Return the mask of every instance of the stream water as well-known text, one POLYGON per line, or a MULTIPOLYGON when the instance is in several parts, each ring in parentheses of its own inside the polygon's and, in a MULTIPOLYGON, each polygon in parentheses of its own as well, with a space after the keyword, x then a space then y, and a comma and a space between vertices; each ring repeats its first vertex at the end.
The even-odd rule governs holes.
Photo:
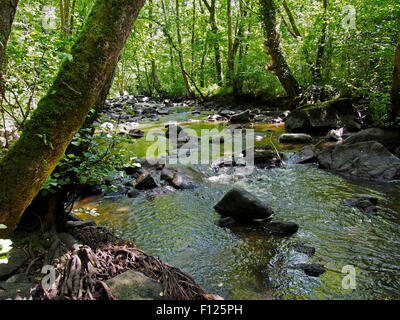
MULTIPOLYGON (((367 216, 356 209, 341 206, 340 202, 348 197, 371 196, 378 198, 380 206, 400 212, 400 185, 355 182, 321 170, 314 165, 290 165, 285 169, 257 169, 247 178, 233 178, 224 169, 215 174, 208 165, 191 166, 193 176, 200 187, 193 190, 178 191, 149 198, 144 195, 131 199, 126 196, 84 200, 79 206, 97 209, 98 217, 85 217, 110 228, 121 236, 134 242, 136 246, 191 274, 198 283, 208 291, 228 299, 392 299, 400 297, 400 215, 379 210, 377 215, 367 216), (216 225, 220 215, 212 208, 218 201, 234 184, 251 192, 274 209, 274 219, 297 222, 300 227, 298 233, 288 238, 269 236, 261 226, 247 226, 235 227, 231 230, 216 225), (330 270, 318 278, 306 276, 303 271, 291 268, 296 263, 317 263, 325 265, 330 270), (343 267, 349 265, 354 266, 356 271, 356 289, 344 289, 341 282, 347 274, 341 272, 343 267), (311 257, 295 251, 293 246, 298 242, 315 247, 315 255, 311 257), (212 177, 213 184, 200 176, 212 177)), ((259 144, 268 144, 272 135, 274 142, 283 129, 282 125, 257 124, 254 129, 267 135, 259 144)), ((139 139, 135 144, 123 146, 139 154, 147 147, 143 139, 139 139)), ((224 125, 198 122, 186 122, 184 126, 196 129, 224 125)), ((181 113, 178 120, 169 118, 164 120, 187 121, 181 113)), ((289 151, 296 147, 288 146, 289 151)))

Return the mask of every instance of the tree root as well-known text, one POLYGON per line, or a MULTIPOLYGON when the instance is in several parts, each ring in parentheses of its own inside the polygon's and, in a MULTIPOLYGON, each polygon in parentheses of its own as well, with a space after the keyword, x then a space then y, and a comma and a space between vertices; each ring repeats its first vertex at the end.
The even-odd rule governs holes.
MULTIPOLYGON (((57 270, 59 274, 55 284, 49 289, 45 289, 39 284, 36 288, 34 299, 47 300, 116 300, 105 281, 129 270, 138 271, 162 284, 164 291, 164 298, 172 300, 216 300, 221 298, 207 293, 197 284, 192 277, 175 267, 169 265, 154 257, 150 256, 130 243, 118 244, 110 242, 106 245, 98 245, 104 243, 105 238, 109 238, 111 234, 105 228, 93 227, 79 229, 80 238, 85 238, 94 245, 94 249, 86 245, 75 245, 72 250, 67 252, 58 259, 53 260, 53 265, 57 270), (95 242, 96 234, 100 234, 100 238, 95 242)), ((114 235, 112 240, 118 239, 114 235)))

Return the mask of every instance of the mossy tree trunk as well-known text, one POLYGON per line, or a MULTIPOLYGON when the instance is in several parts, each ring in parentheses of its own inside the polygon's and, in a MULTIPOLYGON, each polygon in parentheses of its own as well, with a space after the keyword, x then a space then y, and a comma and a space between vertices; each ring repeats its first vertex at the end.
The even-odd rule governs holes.
POLYGON ((398 117, 399 119, 400 115, 400 31, 399 29, 398 42, 395 54, 395 58, 393 76, 391 92, 392 113, 391 118, 394 123, 398 117))
POLYGON ((54 169, 74 136, 84 122, 86 117, 96 101, 108 78, 115 68, 121 51, 141 8, 146 0, 97 0, 87 21, 71 52, 73 59, 64 61, 57 76, 48 92, 40 101, 37 108, 28 122, 20 138, 0 162, 0 223, 8 225, 7 234, 15 229, 24 211, 38 193, 41 187, 54 169))
POLYGON ((272 59, 272 65, 268 67, 269 70, 274 72, 278 78, 286 92, 288 96, 293 97, 299 95, 301 92, 301 88, 291 71, 284 56, 280 41, 280 36, 276 28, 276 7, 275 0, 259 0, 262 18, 266 34, 267 39, 265 44, 269 54, 272 59))

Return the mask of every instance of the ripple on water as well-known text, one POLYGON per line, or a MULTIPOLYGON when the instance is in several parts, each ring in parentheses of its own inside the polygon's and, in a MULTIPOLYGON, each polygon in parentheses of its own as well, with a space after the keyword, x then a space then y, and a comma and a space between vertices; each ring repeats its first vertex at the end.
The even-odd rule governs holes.
MULTIPOLYGON (((101 215, 95 218, 97 222, 110 227, 121 235, 133 241, 138 247, 188 272, 205 288, 211 292, 233 299, 265 299, 272 296, 290 299, 345 299, 400 298, 399 274, 400 270, 400 216, 390 218, 379 216, 367 217, 357 210, 341 206, 340 202, 348 197, 367 196, 378 197, 383 206, 400 211, 399 186, 387 187, 356 184, 311 166, 291 165, 286 169, 256 170, 246 179, 239 180, 234 184, 248 190, 273 207, 275 219, 296 221, 300 226, 298 234, 291 238, 268 237, 260 228, 237 228, 233 231, 217 227, 218 214, 213 210, 213 206, 232 185, 232 180, 225 184, 210 184, 205 182, 201 187, 193 191, 184 191, 158 196, 150 201, 143 197, 135 199, 121 198, 100 200, 94 204, 101 215), (318 278, 307 277, 302 271, 289 268, 294 264, 307 262, 321 263, 338 272, 330 271, 318 278), (339 273, 344 265, 355 265, 357 272, 357 286, 355 290, 342 290, 343 275, 339 273), (316 255, 311 258, 294 251, 293 246, 299 240, 316 248, 316 255)), ((202 168, 204 172, 211 173, 208 168, 202 168)))

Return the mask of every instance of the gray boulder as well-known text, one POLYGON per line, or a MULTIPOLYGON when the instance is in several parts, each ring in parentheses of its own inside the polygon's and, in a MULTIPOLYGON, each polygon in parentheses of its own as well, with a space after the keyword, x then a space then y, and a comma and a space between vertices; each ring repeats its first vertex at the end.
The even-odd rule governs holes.
POLYGON ((377 128, 370 128, 351 135, 346 139, 344 140, 344 144, 351 144, 370 141, 374 141, 378 142, 386 147, 394 147, 400 145, 400 132, 392 130, 384 130, 377 128))
POLYGON ((112 293, 117 299, 122 300, 157 300, 161 299, 163 291, 162 285, 158 282, 152 279, 145 276, 144 274, 130 270, 110 279, 105 282, 110 289, 112 293))
POLYGON ((315 133, 327 131, 344 127, 349 128, 360 128, 359 124, 354 121, 357 119, 357 114, 353 108, 351 100, 346 98, 342 98, 312 105, 307 105, 296 109, 289 114, 285 123, 285 128, 287 132, 294 133, 315 133))
POLYGON ((368 142, 364 142, 352 144, 345 144, 328 147, 318 153, 318 161, 321 167, 342 174, 354 177, 380 181, 400 180, 400 159, 395 156, 391 153, 381 144, 377 142, 370 141, 368 142))
POLYGON ((226 194, 214 207, 215 210, 224 217, 229 217, 233 218, 236 222, 248 222, 253 220, 262 219, 267 219, 273 214, 273 210, 269 207, 263 203, 257 198, 250 193, 245 190, 235 187, 226 194))

